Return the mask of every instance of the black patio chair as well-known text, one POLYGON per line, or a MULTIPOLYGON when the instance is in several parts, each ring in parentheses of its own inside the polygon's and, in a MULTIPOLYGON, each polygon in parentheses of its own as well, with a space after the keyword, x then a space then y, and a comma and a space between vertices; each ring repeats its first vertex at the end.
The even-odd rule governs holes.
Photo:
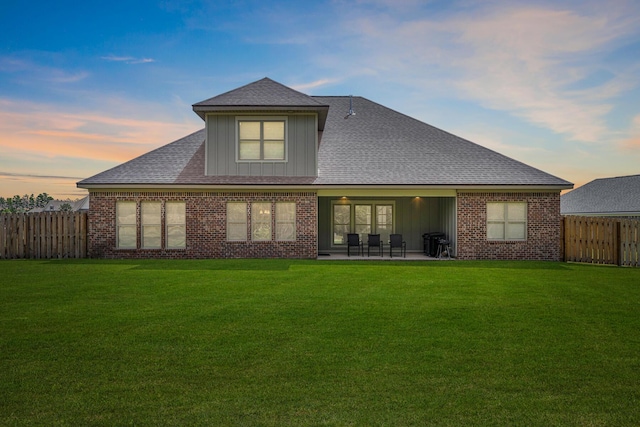
POLYGON ((393 249, 396 248, 400 248, 400 252, 402 256, 406 258, 406 243, 402 238, 402 234, 391 234, 390 237, 390 257, 393 257, 393 249))
POLYGON ((347 239, 348 255, 350 258, 350 251, 352 247, 357 247, 358 249, 358 254, 363 255, 363 245, 358 234, 354 233, 351 233, 347 234, 347 239))
POLYGON ((370 248, 373 247, 377 247, 378 249, 379 254, 377 255, 383 256, 384 248, 383 250, 383 245, 384 245, 380 238, 380 234, 368 234, 368 240, 367 244, 368 248, 368 256, 370 256, 370 248))

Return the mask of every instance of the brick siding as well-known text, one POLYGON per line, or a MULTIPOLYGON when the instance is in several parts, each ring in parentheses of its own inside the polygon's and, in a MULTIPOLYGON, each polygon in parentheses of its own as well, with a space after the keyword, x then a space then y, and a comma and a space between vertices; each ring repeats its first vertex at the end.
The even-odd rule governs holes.
POLYGON ((559 192, 539 192, 497 193, 459 192, 457 204, 457 258, 462 259, 531 260, 540 260, 561 261, 561 231, 560 198, 559 192), (487 202, 527 202, 527 241, 487 241, 487 219, 486 206, 487 202))
MULTIPOLYGON (((316 258, 318 241, 317 236, 317 196, 314 192, 91 192, 90 198, 88 245, 89 256, 95 258, 169 258, 184 259, 207 258, 316 258), (155 201, 166 202, 170 201, 185 202, 186 212, 186 249, 116 249, 116 205, 117 201, 137 201, 138 230, 137 243, 140 248, 140 201, 155 201), (296 202, 296 241, 275 241, 275 215, 272 215, 272 226, 273 240, 264 242, 251 242, 250 237, 251 211, 250 207, 252 202, 296 202), (247 202, 247 233, 249 240, 245 242, 227 242, 226 237, 226 202, 247 202)), ((164 231, 164 202, 162 208, 162 228, 164 231)), ((165 237, 163 232, 161 247, 165 247, 165 237)))

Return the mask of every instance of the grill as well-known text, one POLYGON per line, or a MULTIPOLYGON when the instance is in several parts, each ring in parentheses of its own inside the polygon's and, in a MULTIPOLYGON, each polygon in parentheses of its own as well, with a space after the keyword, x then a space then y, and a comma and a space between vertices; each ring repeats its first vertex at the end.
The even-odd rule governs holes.
POLYGON ((446 234, 439 232, 435 232, 431 233, 425 233, 422 235, 423 239, 423 244, 424 254, 428 256, 435 257, 437 254, 438 247, 440 239, 446 239, 446 234))

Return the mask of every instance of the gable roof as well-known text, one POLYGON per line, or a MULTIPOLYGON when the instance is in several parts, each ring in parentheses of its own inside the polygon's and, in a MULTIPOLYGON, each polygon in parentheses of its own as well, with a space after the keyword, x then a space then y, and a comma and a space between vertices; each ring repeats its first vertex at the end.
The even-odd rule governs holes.
POLYGON ((319 129, 323 130, 328 106, 309 96, 265 77, 257 81, 197 103, 191 107, 203 120, 207 112, 232 111, 246 111, 258 108, 262 111, 290 111, 316 111, 319 115, 319 129))
POLYGON ((566 215, 623 215, 636 216, 640 215, 640 175, 625 176, 597 179, 561 196, 561 214, 566 215))
POLYGON ((179 187, 229 185, 256 186, 278 185, 295 186, 373 185, 436 186, 451 188, 469 187, 488 188, 495 186, 566 189, 572 187, 571 183, 361 97, 352 97, 355 115, 348 115, 351 100, 349 96, 308 96, 266 78, 193 105, 195 111, 203 116, 208 111, 259 111, 317 111, 327 119, 323 130, 319 123, 318 176, 297 177, 257 176, 204 176, 205 131, 201 130, 109 170, 79 182, 78 187, 107 187, 117 185, 173 185, 179 187))
POLYGON ((262 79, 194 104, 193 107, 236 106, 320 106, 323 104, 311 97, 266 77, 262 79))

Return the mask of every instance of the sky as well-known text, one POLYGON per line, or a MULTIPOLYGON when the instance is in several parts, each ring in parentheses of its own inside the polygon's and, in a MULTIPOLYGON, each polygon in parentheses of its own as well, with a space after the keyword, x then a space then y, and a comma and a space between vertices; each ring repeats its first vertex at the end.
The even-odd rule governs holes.
POLYGON ((205 124, 191 109, 192 104, 266 77, 310 95, 359 95, 574 183, 577 187, 597 178, 640 174, 640 2, 636 0, 499 0, 430 1, 426 0, 240 1, 172 0, 101 1, 0 1, 0 197, 46 192, 59 199, 76 199, 88 194, 75 183, 201 129, 205 124))

